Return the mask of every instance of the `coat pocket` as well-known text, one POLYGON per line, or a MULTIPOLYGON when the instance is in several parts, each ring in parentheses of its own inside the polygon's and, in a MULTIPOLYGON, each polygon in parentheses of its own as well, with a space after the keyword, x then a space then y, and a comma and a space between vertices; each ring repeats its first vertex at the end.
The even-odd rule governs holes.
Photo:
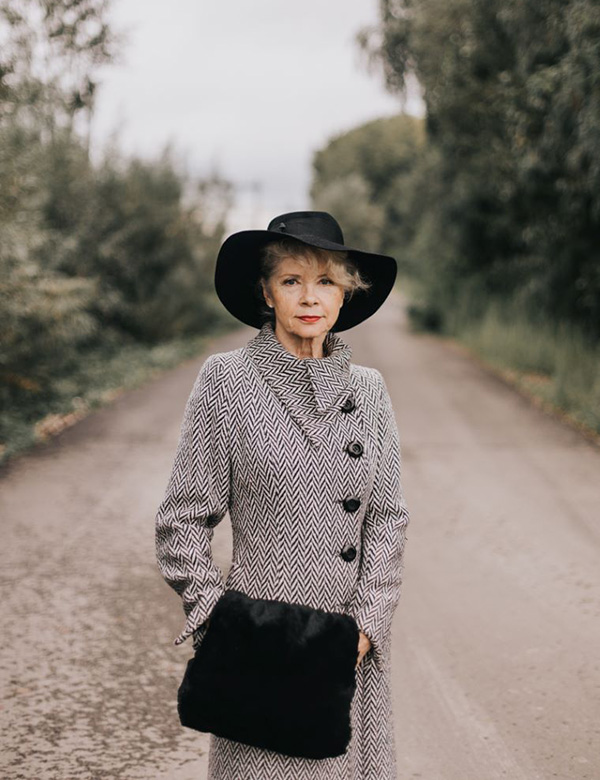
POLYGON ((236 586, 241 584, 243 580, 244 569, 241 563, 237 561, 233 561, 225 580, 225 585, 226 589, 236 589, 236 586))

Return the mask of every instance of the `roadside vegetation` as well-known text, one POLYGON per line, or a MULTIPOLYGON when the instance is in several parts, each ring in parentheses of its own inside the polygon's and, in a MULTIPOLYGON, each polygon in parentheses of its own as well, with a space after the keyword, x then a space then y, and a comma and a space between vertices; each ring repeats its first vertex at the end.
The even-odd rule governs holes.
POLYGON ((313 158, 312 198, 318 208, 333 204, 343 224, 354 221, 354 241, 398 257, 401 274, 410 281, 412 300, 409 312, 414 327, 459 340, 516 386, 567 415, 591 434, 600 434, 600 164, 597 152, 600 135, 600 7, 590 0, 380 0, 380 23, 359 33, 358 40, 371 66, 381 72, 388 90, 402 98, 409 87, 421 90, 426 112, 423 120, 405 114, 371 122, 331 139, 313 158))
POLYGON ((215 298, 212 279, 215 254, 223 238, 231 197, 231 185, 216 174, 204 180, 189 176, 173 149, 166 148, 155 160, 127 158, 113 144, 92 157, 89 146, 94 107, 103 69, 113 64, 122 43, 109 28, 105 0, 0 0, 0 397, 0 463, 80 418, 90 409, 111 399, 122 389, 137 385, 154 371, 164 369, 201 350, 206 337, 232 323, 215 298))

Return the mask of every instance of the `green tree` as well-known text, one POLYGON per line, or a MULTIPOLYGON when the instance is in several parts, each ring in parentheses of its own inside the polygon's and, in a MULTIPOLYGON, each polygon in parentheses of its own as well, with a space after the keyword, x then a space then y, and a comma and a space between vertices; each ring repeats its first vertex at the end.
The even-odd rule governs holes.
POLYGON ((202 333, 222 315, 212 292, 213 265, 231 202, 231 186, 216 174, 203 180, 189 176, 168 149, 156 160, 126 159, 115 150, 108 150, 101 161, 93 165, 88 153, 89 123, 102 68, 115 58, 118 41, 106 22, 108 3, 103 0, 0 0, 0 215, 0 399, 5 409, 28 408, 37 416, 56 396, 60 380, 95 350, 116 350, 136 341, 146 344, 202 333))
POLYGON ((396 256, 407 268, 412 263, 409 248, 412 238, 412 206, 409 195, 412 189, 411 181, 423 152, 424 132, 422 120, 403 114, 398 116, 375 120, 332 138, 323 149, 316 152, 313 159, 313 178, 311 188, 311 197, 314 205, 334 214, 344 226, 348 242, 396 256))
POLYGON ((381 20, 375 28, 363 30, 358 40, 374 59, 382 63, 387 86, 394 91, 403 91, 411 74, 419 80, 427 109, 426 124, 428 153, 436 165, 424 167, 433 194, 417 225, 417 243, 422 253, 422 267, 435 265, 437 278, 427 271, 430 304, 442 311, 453 305, 451 296, 439 297, 438 290, 468 283, 490 294, 516 297, 524 307, 579 324, 591 337, 600 336, 600 260, 597 239, 599 223, 597 155, 592 154, 600 133, 600 7, 592 0, 380 0, 381 20), (439 256, 441 235, 445 237, 442 260, 439 256))

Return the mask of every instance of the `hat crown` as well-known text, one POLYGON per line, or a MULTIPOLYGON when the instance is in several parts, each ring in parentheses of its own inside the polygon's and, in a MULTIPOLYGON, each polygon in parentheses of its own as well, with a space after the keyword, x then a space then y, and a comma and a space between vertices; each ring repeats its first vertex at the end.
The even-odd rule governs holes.
POLYGON ((269 224, 267 230, 296 236, 316 237, 340 244, 344 244, 343 232, 335 218, 326 212, 318 211, 300 211, 286 213, 273 218, 269 224))

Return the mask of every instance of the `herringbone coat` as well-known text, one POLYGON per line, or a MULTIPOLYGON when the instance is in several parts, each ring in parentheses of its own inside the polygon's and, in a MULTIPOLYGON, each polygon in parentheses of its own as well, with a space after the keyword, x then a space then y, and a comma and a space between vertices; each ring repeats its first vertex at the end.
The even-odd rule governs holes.
POLYGON ((210 611, 226 587, 239 589, 252 597, 278 599, 352 614, 373 645, 357 669, 357 686, 351 709, 352 738, 346 754, 321 760, 292 757, 210 735, 208 780, 397 780, 390 673, 391 622, 400 594, 403 557, 409 515, 402 491, 399 435, 388 391, 379 370, 350 363, 351 349, 334 331, 326 334, 324 358, 298 359, 279 342, 269 322, 242 348, 212 355, 203 363, 187 403, 171 476, 156 516, 157 560, 164 579, 181 595, 187 622, 175 645, 192 635, 194 648, 202 641, 210 611), (229 511, 233 537, 232 565, 226 580, 210 555, 213 529, 229 511))

